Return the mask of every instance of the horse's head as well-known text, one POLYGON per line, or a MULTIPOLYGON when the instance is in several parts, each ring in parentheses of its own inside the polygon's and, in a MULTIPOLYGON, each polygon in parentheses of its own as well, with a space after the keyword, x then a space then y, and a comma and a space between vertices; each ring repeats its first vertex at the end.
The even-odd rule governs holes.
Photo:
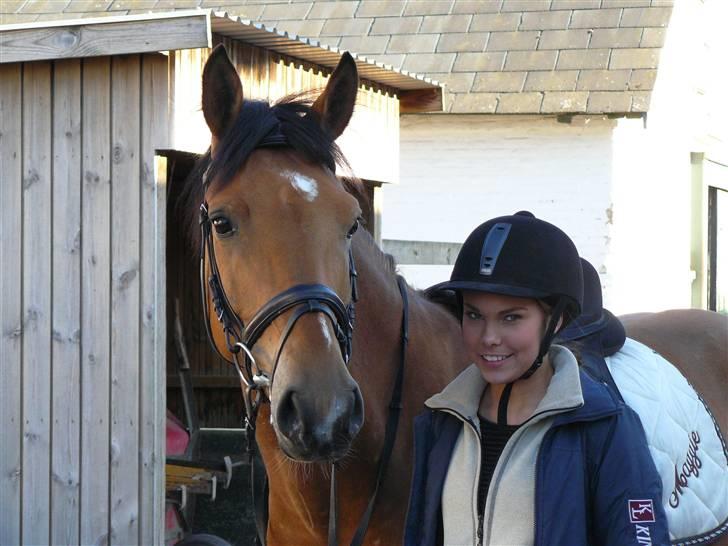
POLYGON ((223 47, 216 47, 204 68, 202 98, 203 114, 212 134, 209 165, 205 175, 202 243, 205 247, 204 279, 212 339, 219 353, 229 360, 247 361, 247 371, 241 377, 246 384, 254 381, 271 401, 271 420, 280 446, 287 456, 302 461, 334 460, 344 455, 364 422, 362 393, 347 369, 355 286, 351 242, 361 212, 358 203, 335 176, 336 161, 342 156, 333 141, 343 132, 352 115, 358 87, 357 67, 350 55, 345 53, 322 94, 309 106, 300 101, 283 101, 275 105, 244 99, 241 82, 223 47), (216 277, 223 290, 213 287, 216 277), (255 359, 245 359, 249 349, 255 359))

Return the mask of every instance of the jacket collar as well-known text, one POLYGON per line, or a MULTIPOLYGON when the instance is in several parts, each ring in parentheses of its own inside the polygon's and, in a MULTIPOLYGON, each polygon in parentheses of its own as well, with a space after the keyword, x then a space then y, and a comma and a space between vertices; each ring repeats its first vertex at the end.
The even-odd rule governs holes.
MULTIPOLYGON (((549 351, 549 359, 554 369, 554 373, 546 393, 534 412, 534 416, 542 413, 568 409, 574 409, 563 416, 558 422, 569 422, 594 419, 617 411, 617 402, 610 394, 606 387, 592 380, 580 371, 575 357, 569 350, 558 345, 552 345, 549 351)), ((449 410, 472 422, 478 422, 478 410, 482 394, 487 384, 476 365, 472 364, 457 376, 444 390, 428 399, 424 404, 431 409, 449 410)))

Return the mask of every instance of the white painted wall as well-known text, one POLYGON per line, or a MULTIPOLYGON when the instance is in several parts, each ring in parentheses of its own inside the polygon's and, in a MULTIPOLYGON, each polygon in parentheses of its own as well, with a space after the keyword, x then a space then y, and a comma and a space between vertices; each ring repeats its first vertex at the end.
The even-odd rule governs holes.
POLYGON ((691 208, 691 152, 703 152, 706 158, 725 162, 728 157, 728 74, 722 67, 728 54, 728 41, 719 26, 728 19, 728 3, 718 0, 684 0, 676 3, 660 59, 658 74, 646 120, 620 119, 614 132, 613 185, 614 219, 610 252, 605 264, 608 276, 607 304, 622 312, 691 306, 692 282, 704 282, 705 272, 691 270, 691 230, 706 228, 707 215, 693 215, 691 208))
MULTIPOLYGON (((572 236, 581 253, 599 268, 607 257, 611 172, 614 121, 598 117, 577 117, 571 124, 559 123, 554 117, 453 115, 419 115, 401 117, 401 184, 384 188, 383 239, 393 239, 461 242, 476 226, 487 219, 525 209, 559 226, 572 236)), ((402 266, 401 270, 411 282, 421 288, 449 277, 449 266, 402 266)))
MULTIPOLYGON (((605 305, 618 314, 690 306, 690 150, 688 144, 650 117, 646 129, 642 119, 575 118, 571 124, 558 123, 555 118, 519 116, 420 116, 402 117, 401 184, 384 188, 383 239, 394 239, 462 242, 475 226, 492 217, 526 209, 564 229, 572 237, 582 255, 595 265, 602 277, 605 305)), ((401 270, 417 287, 425 287, 449 277, 449 266, 401 266, 401 270)))
POLYGON ((691 179, 690 151, 673 132, 660 130, 648 115, 647 129, 639 119, 620 119, 614 132, 613 145, 613 171, 611 197, 613 205, 613 220, 609 253, 604 263, 605 283, 609 288, 605 293, 605 305, 619 313, 660 310, 670 308, 691 307, 690 245, 691 179))

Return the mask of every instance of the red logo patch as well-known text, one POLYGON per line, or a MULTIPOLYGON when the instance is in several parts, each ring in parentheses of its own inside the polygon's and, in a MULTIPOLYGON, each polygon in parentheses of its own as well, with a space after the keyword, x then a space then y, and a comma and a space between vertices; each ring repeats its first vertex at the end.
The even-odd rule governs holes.
POLYGON ((629 500, 628 502, 630 519, 631 523, 644 523, 655 522, 653 504, 651 499, 645 500, 629 500))

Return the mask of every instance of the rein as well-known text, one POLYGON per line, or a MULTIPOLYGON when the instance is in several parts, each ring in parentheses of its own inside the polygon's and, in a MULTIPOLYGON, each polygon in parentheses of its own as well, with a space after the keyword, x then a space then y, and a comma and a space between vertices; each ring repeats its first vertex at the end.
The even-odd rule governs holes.
MULTIPOLYGON (((246 455, 251 465, 251 487, 259 542, 265 546, 267 529, 267 476, 262 485, 262 494, 257 495, 253 459, 258 455, 255 440, 255 425, 260 404, 268 400, 264 390, 271 389, 282 350, 297 321, 304 315, 310 313, 323 313, 331 323, 338 341, 344 362, 348 366, 351 355, 355 315, 354 306, 358 298, 356 270, 351 246, 348 253, 351 300, 346 306, 333 289, 321 284, 298 284, 276 295, 261 307, 246 326, 233 309, 224 289, 214 250, 211 232, 212 228, 207 202, 203 201, 200 207, 199 220, 201 232, 200 267, 200 278, 204 319, 208 339, 218 356, 235 367, 241 382, 245 412, 243 427, 246 440, 246 455), (270 376, 261 370, 252 354, 253 347, 274 320, 289 310, 293 310, 282 333, 270 376), (216 317, 222 326, 228 351, 233 355, 233 362, 222 355, 216 345, 212 334, 208 301, 208 288, 216 317), (209 256, 210 276, 205 280, 207 255, 209 256)), ((396 277, 403 304, 401 356, 390 403, 384 442, 378 463, 377 477, 374 490, 352 540, 351 546, 360 546, 363 542, 376 501, 377 495, 392 452, 402 406, 401 401, 405 359, 408 340, 408 301, 405 283, 401 276, 396 277)), ((328 546, 338 545, 337 526, 336 464, 332 462, 328 535, 328 546)), ((257 147, 286 145, 278 134, 263 139, 257 147)), ((208 189, 207 179, 203 175, 203 188, 208 189)))

